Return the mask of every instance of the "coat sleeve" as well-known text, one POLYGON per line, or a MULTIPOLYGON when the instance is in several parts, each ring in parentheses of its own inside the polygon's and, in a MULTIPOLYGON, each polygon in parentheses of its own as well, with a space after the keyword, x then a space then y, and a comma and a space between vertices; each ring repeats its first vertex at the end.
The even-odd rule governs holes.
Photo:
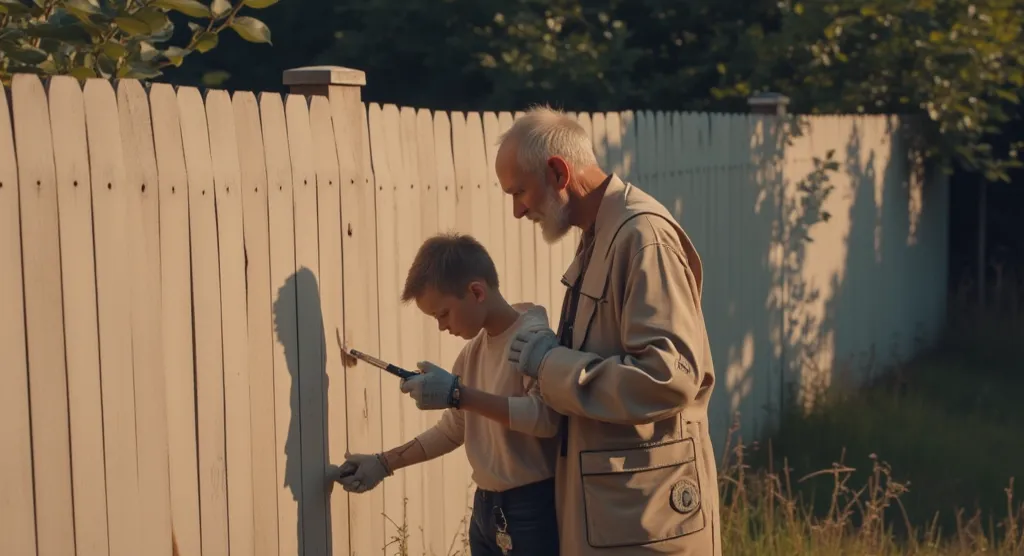
POLYGON ((714 379, 709 360, 706 370, 699 363, 706 338, 695 280, 679 247, 659 240, 643 245, 632 257, 620 300, 620 338, 622 353, 606 358, 560 346, 549 352, 542 363, 539 375, 543 399, 554 411, 610 423, 635 425, 654 422, 688 410, 703 412, 714 379))
POLYGON ((537 381, 532 379, 525 379, 528 394, 517 397, 510 397, 508 401, 509 409, 509 424, 511 430, 538 437, 548 438, 553 437, 558 433, 561 416, 545 404, 540 394, 537 381))

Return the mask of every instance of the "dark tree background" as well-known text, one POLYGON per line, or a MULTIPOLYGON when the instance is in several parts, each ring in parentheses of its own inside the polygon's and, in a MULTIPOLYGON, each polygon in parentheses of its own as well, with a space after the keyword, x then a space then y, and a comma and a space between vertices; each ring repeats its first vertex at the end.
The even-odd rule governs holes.
POLYGON ((766 89, 790 95, 793 112, 897 113, 922 115, 927 124, 923 129, 935 159, 953 171, 950 283, 955 288, 977 277, 979 198, 983 183, 987 200, 985 235, 989 290, 999 281, 998 268, 1024 276, 1024 226, 1018 213, 1024 206, 1019 150, 1024 139, 1019 97, 1024 91, 1024 8, 1018 0, 849 0, 795 2, 791 0, 439 0, 283 0, 259 14, 273 32, 273 45, 247 43, 236 36, 224 35, 217 48, 166 72, 162 78, 175 83, 234 89, 283 91, 280 74, 287 68, 320 63, 355 67, 368 73, 365 100, 445 110, 517 110, 539 101, 579 111, 632 109, 746 111, 746 97, 766 89))

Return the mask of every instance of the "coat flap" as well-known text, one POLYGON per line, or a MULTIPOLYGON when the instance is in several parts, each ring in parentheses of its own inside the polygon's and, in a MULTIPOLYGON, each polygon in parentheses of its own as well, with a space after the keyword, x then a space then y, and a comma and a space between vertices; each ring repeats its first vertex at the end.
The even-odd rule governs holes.
MULTIPOLYGON (((603 299, 606 289, 606 285, 609 274, 609 268, 604 264, 590 264, 584 276, 580 290, 582 294, 587 296, 595 300, 603 299)), ((598 263, 604 263, 604 260, 597 260, 598 263)))
POLYGON ((585 451, 580 453, 580 464, 581 474, 585 476, 644 471, 663 468, 690 462, 696 458, 695 446, 692 437, 659 445, 631 448, 594 451, 585 451))
POLYGON ((577 245, 576 252, 573 260, 561 278, 561 282, 565 287, 570 288, 575 284, 581 271, 582 260, 581 253, 581 244, 577 245))

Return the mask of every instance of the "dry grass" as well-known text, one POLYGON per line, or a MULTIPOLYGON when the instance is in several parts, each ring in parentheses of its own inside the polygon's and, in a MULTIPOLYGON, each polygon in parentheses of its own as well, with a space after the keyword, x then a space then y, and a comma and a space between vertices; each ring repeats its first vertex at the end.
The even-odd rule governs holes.
MULTIPOLYGON (((866 555, 955 556, 979 555, 1010 556, 1024 555, 1024 505, 1014 501, 1012 478, 1005 492, 1007 515, 999 524, 986 526, 980 512, 968 518, 959 512, 955 530, 948 534, 942 531, 935 520, 918 529, 912 525, 900 499, 907 491, 907 485, 893 479, 889 465, 872 456, 869 478, 861 485, 850 484, 856 470, 840 461, 831 467, 794 479, 790 469, 752 468, 745 460, 746 447, 738 443, 729 450, 733 457, 720 476, 722 500, 723 553, 732 556, 866 555), (831 489, 830 503, 823 513, 816 511, 800 495, 799 485, 808 485, 815 481, 824 481, 831 489), (896 520, 911 535, 897 534, 892 524, 896 520)), ((395 556, 408 556, 408 528, 392 522, 396 532, 385 551, 395 556)), ((448 556, 468 556, 467 514, 448 551, 448 556)))
MULTIPOLYGON (((813 412, 785 415, 776 434, 747 446, 736 434, 738 423, 729 432, 720 479, 723 553, 732 556, 864 555, 961 556, 973 555, 1024 556, 1024 505, 1014 495, 1014 476, 1024 472, 1024 405, 1019 401, 1024 390, 1024 319, 1021 315, 979 316, 975 310, 972 316, 956 312, 941 348, 887 374, 890 379, 852 395, 827 396, 813 412)), ((448 555, 469 556, 466 515, 461 532, 452 542, 448 555)), ((387 553, 407 556, 407 530, 396 525, 397 533, 387 553)))
POLYGON ((875 383, 858 392, 828 393, 812 412, 786 414, 775 434, 747 447, 731 431, 721 476, 724 551, 728 555, 889 554, 961 556, 983 554, 1024 556, 1024 507, 1014 489, 1014 477, 1024 473, 1024 404, 1019 403, 1024 387, 1024 314, 1020 311, 984 311, 953 304, 949 327, 937 348, 887 372, 875 383))
POLYGON ((937 518, 923 527, 914 527, 900 499, 908 490, 908 485, 894 479, 890 467, 873 454, 869 457, 871 470, 865 481, 854 485, 851 480, 857 470, 840 460, 831 467, 807 474, 795 479, 788 465, 780 470, 774 470, 770 454, 768 468, 753 468, 745 462, 746 449, 741 443, 731 449, 730 462, 722 471, 720 484, 723 504, 722 511, 724 553, 731 555, 826 555, 839 554, 967 556, 976 554, 1024 555, 1024 506, 1014 502, 1012 477, 1006 490, 1007 516, 995 527, 986 528, 980 512, 965 520, 962 513, 957 515, 957 528, 947 536, 940 528, 937 518), (827 507, 819 508, 803 496, 815 482, 824 484, 829 493, 827 507))

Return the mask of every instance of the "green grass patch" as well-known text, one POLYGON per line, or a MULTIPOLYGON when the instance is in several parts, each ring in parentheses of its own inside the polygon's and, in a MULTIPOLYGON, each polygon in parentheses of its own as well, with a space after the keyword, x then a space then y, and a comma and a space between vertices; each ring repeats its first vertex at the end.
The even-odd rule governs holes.
POLYGON ((731 447, 731 460, 722 473, 723 511, 725 553, 730 555, 855 554, 1024 554, 1024 511, 1019 490, 1014 493, 1014 479, 1024 479, 1024 323, 1021 319, 985 319, 960 316, 937 348, 856 393, 831 393, 811 412, 784 416, 778 431, 753 447, 731 447))

